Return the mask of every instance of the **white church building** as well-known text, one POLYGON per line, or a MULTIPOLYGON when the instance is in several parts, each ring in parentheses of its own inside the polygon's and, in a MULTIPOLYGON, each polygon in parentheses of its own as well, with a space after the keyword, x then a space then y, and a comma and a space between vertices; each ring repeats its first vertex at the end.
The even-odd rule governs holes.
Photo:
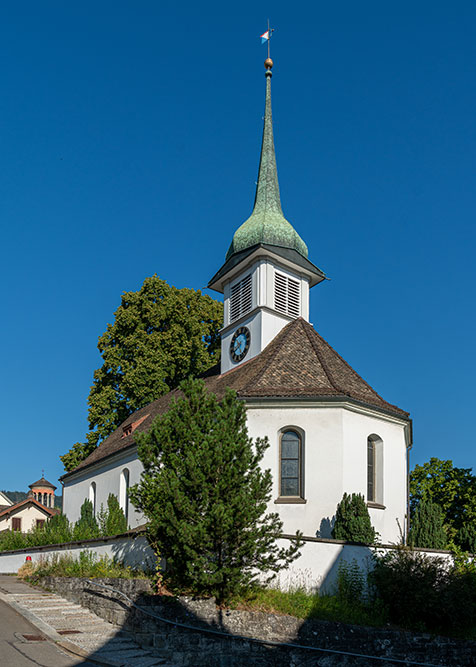
MULTIPOLYGON (((307 246, 284 216, 281 207, 274 146, 271 105, 272 60, 266 62, 266 97, 263 135, 256 195, 252 214, 236 231, 223 265, 210 281, 209 287, 224 295, 224 325, 221 331, 221 364, 209 370, 204 378, 207 387, 220 398, 230 386, 246 404, 248 430, 252 438, 268 436, 270 443, 262 465, 273 473, 273 494, 269 510, 278 512, 283 522, 285 535, 301 530, 305 536, 330 538, 337 505, 345 492, 364 494, 371 520, 383 543, 399 542, 401 530, 406 533, 408 453, 411 443, 411 421, 408 413, 386 401, 354 371, 309 323, 309 290, 325 279, 324 273, 309 261, 307 246)), ((145 521, 129 502, 128 488, 140 480, 142 469, 133 432, 147 430, 156 416, 167 410, 176 389, 134 413, 74 470, 63 475, 63 510, 71 521, 77 521, 82 502, 90 497, 96 509, 106 504, 109 492, 117 495, 132 529, 145 521)))

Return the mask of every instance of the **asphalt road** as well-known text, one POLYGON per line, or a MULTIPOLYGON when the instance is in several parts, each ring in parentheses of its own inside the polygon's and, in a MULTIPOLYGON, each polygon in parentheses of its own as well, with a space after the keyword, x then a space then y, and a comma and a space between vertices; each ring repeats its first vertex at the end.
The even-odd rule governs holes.
POLYGON ((84 667, 94 667, 92 663, 82 659, 69 656, 50 641, 29 641, 24 638, 23 634, 37 636, 42 635, 39 631, 13 609, 2 601, 0 601, 0 667, 73 667, 77 665, 84 667))

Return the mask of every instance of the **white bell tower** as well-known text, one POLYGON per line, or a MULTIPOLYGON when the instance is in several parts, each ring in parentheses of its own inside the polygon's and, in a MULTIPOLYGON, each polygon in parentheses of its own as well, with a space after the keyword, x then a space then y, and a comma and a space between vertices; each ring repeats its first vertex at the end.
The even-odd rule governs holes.
POLYGON ((221 331, 221 373, 227 372, 259 354, 289 321, 300 316, 309 322, 309 288, 325 279, 325 274, 308 260, 307 246, 284 216, 281 208, 272 125, 271 92, 272 61, 269 57, 265 62, 266 74, 266 98, 262 145, 255 201, 252 214, 236 231, 226 257, 225 263, 209 283, 208 287, 224 294, 224 325, 221 331))

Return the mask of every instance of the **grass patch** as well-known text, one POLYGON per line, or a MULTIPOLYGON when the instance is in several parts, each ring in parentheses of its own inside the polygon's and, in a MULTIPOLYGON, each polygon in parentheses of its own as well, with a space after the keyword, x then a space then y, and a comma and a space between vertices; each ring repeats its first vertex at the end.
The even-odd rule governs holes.
POLYGON ((347 600, 338 595, 327 595, 311 594, 302 589, 285 592, 270 588, 258 588, 246 590, 234 597, 230 604, 232 608, 288 615, 303 619, 313 618, 321 620, 363 625, 382 626, 388 621, 381 605, 373 603, 369 604, 358 600, 352 601, 347 600))
POLYGON ((74 577, 103 578, 144 579, 150 578, 144 572, 125 566, 106 555, 98 557, 94 552, 81 551, 78 560, 69 555, 58 556, 42 559, 34 563, 30 562, 26 563, 20 568, 18 575, 33 583, 38 583, 45 576, 74 577))

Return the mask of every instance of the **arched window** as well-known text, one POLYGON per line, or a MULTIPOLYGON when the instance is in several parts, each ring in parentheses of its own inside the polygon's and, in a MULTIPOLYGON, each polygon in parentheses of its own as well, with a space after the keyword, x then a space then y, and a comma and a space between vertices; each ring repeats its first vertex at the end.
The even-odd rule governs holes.
POLYGON ((302 436, 297 430, 291 429, 282 430, 280 441, 280 498, 303 498, 303 467, 302 436))
POLYGON ((121 473, 120 478, 120 485, 119 502, 124 514, 128 525, 128 517, 129 495, 129 482, 130 474, 128 469, 124 468, 121 473))
POLYGON ((375 461, 375 442, 369 437, 367 440, 367 500, 371 502, 375 502, 375 490, 376 485, 375 474, 376 470, 375 461))
POLYGON ((372 434, 367 439, 367 502, 376 504, 383 505, 383 441, 378 435, 372 434))
POLYGON ((97 483, 93 482, 90 484, 89 491, 89 499, 91 502, 93 506, 93 511, 94 517, 96 514, 96 484, 97 483))

